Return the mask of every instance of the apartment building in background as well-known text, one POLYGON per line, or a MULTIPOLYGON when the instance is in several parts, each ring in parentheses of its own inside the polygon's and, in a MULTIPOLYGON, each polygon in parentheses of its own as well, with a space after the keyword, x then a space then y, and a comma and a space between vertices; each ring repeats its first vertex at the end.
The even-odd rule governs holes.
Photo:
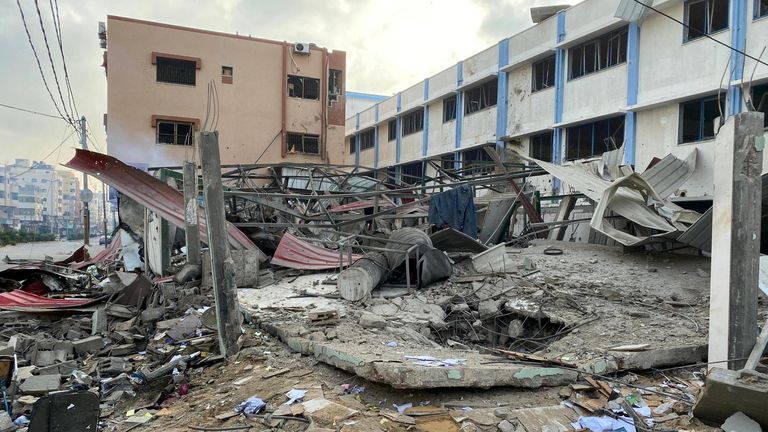
POLYGON ((0 165, 0 211, 2 211, 3 227, 9 229, 23 229, 40 233, 52 233, 64 236, 73 231, 82 230, 82 205, 79 198, 80 184, 78 177, 71 171, 58 169, 51 165, 25 159, 16 159, 13 164, 0 165))
POLYGON ((345 159, 341 151, 344 140, 346 57, 344 51, 331 51, 306 42, 282 42, 108 15, 105 29, 99 34, 105 51, 104 66, 106 72, 108 101, 105 122, 109 154, 139 168, 180 166, 185 159, 191 160, 197 132, 204 128, 218 130, 222 164, 275 163, 335 163, 345 159))
MULTIPOLYGON (((441 166, 493 164, 483 145, 515 150, 523 154, 559 164, 600 156, 603 152, 624 146, 624 162, 641 172, 655 159, 671 153, 683 159, 697 149, 696 172, 678 192, 680 201, 700 201, 704 211, 711 203, 713 188, 715 118, 750 109, 766 112, 768 105, 768 68, 709 39, 709 37, 758 57, 768 41, 768 0, 655 0, 652 7, 686 24, 689 28, 631 1, 609 0, 586 0, 543 17, 538 23, 358 113, 352 113, 346 120, 346 162, 365 167, 384 168, 406 183, 416 183, 435 174, 435 166, 424 161, 437 158, 441 166)), ((545 197, 569 192, 567 187, 547 175, 529 181, 545 197)))

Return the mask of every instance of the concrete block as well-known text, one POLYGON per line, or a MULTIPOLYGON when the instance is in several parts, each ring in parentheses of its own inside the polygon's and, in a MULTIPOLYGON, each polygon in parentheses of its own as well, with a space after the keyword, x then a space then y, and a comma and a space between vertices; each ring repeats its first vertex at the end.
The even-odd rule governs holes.
POLYGON ((768 379, 766 375, 748 371, 735 371, 719 368, 712 368, 707 377, 705 386, 693 410, 694 416, 705 422, 714 426, 720 426, 729 417, 736 413, 741 412, 750 418, 756 421, 764 428, 768 428, 768 400, 768 379))
POLYGON ((74 354, 74 345, 69 341, 59 341, 54 344, 53 349, 54 350, 59 351, 63 351, 68 355, 74 354))
MULTIPOLYGON (((235 283, 237 287, 258 287, 259 265, 258 254, 253 251, 245 250, 231 250, 230 253, 235 265, 235 283)), ((212 287, 212 281, 210 261, 210 251, 204 251, 202 255, 202 281, 201 286, 209 288, 212 287)))
POLYGON ((164 307, 157 307, 155 308, 150 308, 142 311, 141 316, 141 321, 145 323, 161 320, 165 313, 164 307))
POLYGON ((93 312, 91 325, 92 325, 91 331, 91 335, 97 335, 108 331, 108 323, 106 309, 104 308, 99 308, 93 312))
POLYGON ((181 268, 174 276, 174 280, 176 283, 183 284, 193 280, 200 279, 202 270, 201 266, 193 264, 188 263, 181 268))
POLYGON ((33 376, 27 379, 21 384, 19 388, 22 394, 35 395, 44 395, 48 393, 59 389, 61 381, 61 376, 57 374, 52 375, 43 375, 33 376))
POLYGON ((104 348, 104 341, 102 337, 96 336, 92 336, 87 338, 81 339, 73 342, 74 348, 77 354, 82 356, 82 355, 96 352, 104 348))
POLYGON ((61 363, 55 364, 50 366, 33 369, 36 375, 46 375, 59 374, 65 376, 70 374, 73 370, 77 369, 77 363, 75 360, 72 360, 61 363))
POLYGON ((371 313, 367 312, 363 312, 359 320, 360 325, 365 328, 385 328, 388 322, 382 317, 378 315, 371 313))
POLYGON ((48 366, 66 361, 66 352, 62 350, 58 350, 54 351, 38 351, 34 354, 33 365, 40 367, 44 367, 48 366))

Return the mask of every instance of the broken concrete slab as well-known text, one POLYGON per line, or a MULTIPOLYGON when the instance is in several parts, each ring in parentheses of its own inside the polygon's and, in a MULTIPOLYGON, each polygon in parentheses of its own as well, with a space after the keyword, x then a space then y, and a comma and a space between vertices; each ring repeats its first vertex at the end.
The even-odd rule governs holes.
POLYGON ((40 375, 29 377, 21 384, 19 388, 22 394, 33 395, 44 395, 57 390, 60 388, 61 376, 57 374, 50 375, 40 375))
MULTIPOLYGON (((509 386, 527 388, 536 388, 544 386, 556 386, 575 382, 578 377, 578 371, 556 367, 523 365, 500 361, 497 357, 466 351, 461 353, 464 363, 457 367, 430 367, 418 365, 406 360, 405 355, 427 355, 439 358, 455 358, 457 351, 447 348, 424 347, 414 344, 414 348, 408 348, 405 344, 395 350, 385 346, 369 345, 363 346, 358 342, 329 341, 319 342, 300 336, 297 328, 287 324, 262 323, 265 329, 282 340, 294 351, 313 356, 320 361, 355 374, 370 381, 388 384, 394 388, 411 389, 460 387, 490 388, 496 386, 509 386)), ((338 329, 339 332, 354 331, 350 329, 338 329)))
POLYGON ((357 414, 357 411, 335 402, 322 398, 318 398, 302 403, 304 410, 304 415, 311 419, 313 423, 320 427, 329 426, 335 426, 339 423, 357 414))
POLYGON ((96 352, 104 348, 105 343, 103 338, 99 336, 93 336, 86 338, 77 340, 73 342, 74 349, 77 354, 81 356, 92 353, 96 352))
POLYGON ((501 243, 485 251, 471 257, 473 267, 478 272, 484 273, 505 272, 512 266, 512 262, 506 253, 506 247, 504 243, 501 243))
POLYGON ((365 328, 385 328, 387 325, 387 320, 380 316, 372 313, 367 312, 363 312, 360 317, 359 322, 360 325, 365 328))
POLYGON ((764 408, 768 407, 768 376, 754 371, 733 371, 715 367, 710 370, 705 385, 693 410, 693 415, 706 423, 716 426, 720 426, 729 417, 737 412, 741 412, 758 423, 764 428, 768 428, 768 411, 764 408))
POLYGON ((727 418, 721 427, 724 432, 762 432, 760 425, 755 421, 750 418, 740 411, 727 418))

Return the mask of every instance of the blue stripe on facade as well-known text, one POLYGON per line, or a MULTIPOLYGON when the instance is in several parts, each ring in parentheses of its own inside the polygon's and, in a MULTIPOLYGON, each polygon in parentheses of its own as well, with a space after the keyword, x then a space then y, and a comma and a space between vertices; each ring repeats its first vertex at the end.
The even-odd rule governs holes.
MULTIPOLYGON (((640 28, 638 22, 634 22, 629 24, 628 37, 627 60, 627 105, 632 106, 636 104, 637 100, 639 80, 639 56, 640 28)), ((630 111, 625 114, 624 143, 624 164, 634 165, 636 158, 636 125, 637 113, 630 111)))
MULTIPOLYGON (((554 123, 558 124, 562 122, 565 78, 565 49, 561 48, 557 48, 555 54, 555 102, 554 123)), ((552 161, 556 164, 562 164, 562 160, 564 139, 565 132, 563 128, 556 128, 553 130, 552 155, 552 161)), ((557 13, 557 26, 556 43, 562 43, 565 39, 565 12, 561 11, 557 13)), ((560 180, 553 176, 553 194, 559 193, 560 185, 560 180)))
POLYGON ((356 132, 354 136, 355 136, 355 165, 359 167, 360 161, 360 142, 359 135, 360 117, 358 112, 356 115, 356 124, 355 128, 356 132))
POLYGON ((384 101, 389 97, 385 96, 365 93, 348 91, 344 93, 348 97, 359 99, 377 101, 384 101))
POLYGON ((498 67, 497 104, 496 135, 496 148, 501 149, 505 146, 502 139, 506 134, 507 124, 508 102, 508 73, 500 69, 508 65, 509 61, 509 39, 502 39, 498 45, 498 67))
MULTIPOLYGON (((743 52, 746 45, 746 28, 748 23, 747 14, 747 4, 746 0, 730 0, 731 45, 731 46, 743 52)), ((730 116, 742 111, 742 90, 740 85, 729 85, 729 94, 727 111, 730 116)), ((744 56, 732 49, 730 64, 730 80, 741 80, 743 77, 743 66, 744 56)))
POLYGON ((423 139, 422 146, 422 156, 425 157, 427 156, 429 144, 429 106, 426 102, 428 101, 429 97, 429 78, 426 78, 424 82, 424 90, 423 94, 424 106, 424 125, 422 135, 423 139))
POLYGON ((374 168, 378 168, 379 156, 379 106, 377 103, 374 107, 374 121, 375 125, 374 140, 374 168))
POLYGON ((402 132, 400 110, 401 112, 401 92, 396 95, 396 141, 396 163, 400 163, 401 151, 401 138, 402 132))
MULTIPOLYGON (((459 149, 461 146, 462 129, 463 115, 463 91, 457 90, 456 99, 455 140, 455 148, 459 149)), ((457 87, 460 87, 463 83, 463 62, 457 62, 457 87)), ((459 154, 457 151, 454 165, 456 169, 460 169, 461 165, 459 161, 459 154)))

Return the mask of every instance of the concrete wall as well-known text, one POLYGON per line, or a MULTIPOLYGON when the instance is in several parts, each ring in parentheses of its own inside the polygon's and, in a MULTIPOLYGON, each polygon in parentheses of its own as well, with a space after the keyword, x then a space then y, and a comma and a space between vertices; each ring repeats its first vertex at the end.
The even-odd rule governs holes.
POLYGON ((554 87, 532 92, 532 64, 524 64, 514 69, 509 72, 508 97, 510 107, 507 120, 507 132, 509 136, 514 137, 537 132, 551 127, 554 119, 554 87))
MULTIPOLYGON (((455 150, 455 139, 456 119, 443 123, 443 101, 439 100, 429 105, 429 139, 428 156, 434 156, 455 150)), ((430 80, 430 90, 433 83, 430 80)))
POLYGON ((208 82, 215 82, 219 97, 218 128, 220 135, 221 160, 223 164, 252 163, 267 149, 260 162, 324 162, 324 155, 283 154, 282 129, 282 102, 285 97, 285 131, 325 135, 326 150, 331 162, 339 162, 343 159, 339 150, 344 142, 345 129, 332 123, 324 127, 325 117, 344 118, 343 107, 334 106, 334 116, 324 116, 327 109, 325 68, 330 59, 336 69, 344 64, 344 53, 338 51, 329 56, 325 50, 313 47, 310 55, 293 55, 293 61, 283 55, 292 48, 284 43, 110 16, 108 20, 107 82, 108 96, 107 136, 109 154, 131 164, 142 166, 177 166, 192 156, 191 146, 156 144, 156 131, 152 124, 152 116, 190 118, 204 125, 208 103, 208 82), (200 62, 194 86, 156 82, 156 67, 152 63, 152 52, 197 58, 200 62), (321 79, 321 101, 287 98, 286 74, 297 74, 321 79), (223 82, 221 66, 231 66, 234 70, 232 84, 223 82))
POLYGON ((580 122, 609 114, 621 113, 626 107, 627 81, 627 63, 615 66, 572 80, 566 81, 564 93, 563 123, 569 123, 580 122))

